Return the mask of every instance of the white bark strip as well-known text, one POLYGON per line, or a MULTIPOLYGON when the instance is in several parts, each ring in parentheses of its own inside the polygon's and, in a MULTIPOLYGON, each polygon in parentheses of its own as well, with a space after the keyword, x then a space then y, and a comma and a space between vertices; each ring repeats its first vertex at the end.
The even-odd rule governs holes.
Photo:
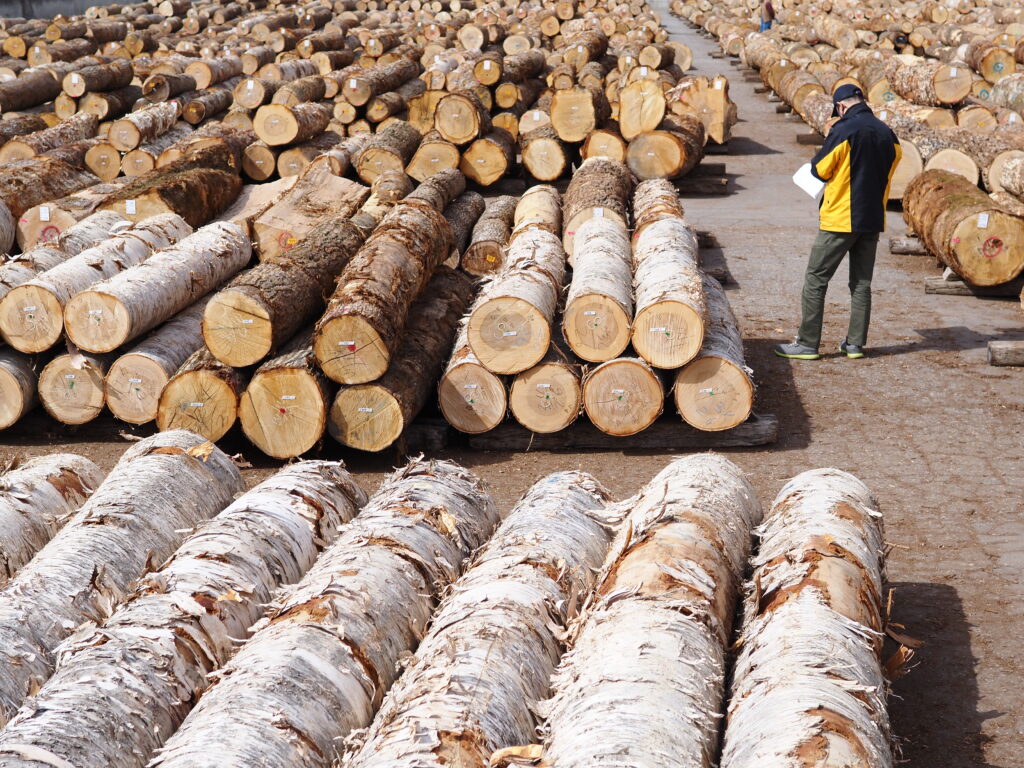
POLYGON ((124 598, 133 582, 149 568, 171 554, 191 528, 219 512, 244 486, 238 469, 220 449, 184 430, 161 433, 131 446, 98 489, 59 533, 0 592, 0 719, 5 725, 26 698, 50 676, 54 665, 53 649, 83 622, 104 620, 124 598))
POLYGON ((95 464, 86 458, 73 454, 52 454, 33 459, 5 473, 0 479, 0 585, 4 584, 40 550, 60 529, 74 512, 103 480, 104 474, 95 464))
POLYGON ((343 748, 343 740, 352 730, 367 726, 398 673, 397 662, 416 647, 441 592, 459 575, 461 564, 490 535, 500 515, 474 475, 452 463, 414 461, 387 480, 363 510, 234 657, 152 764, 153 768, 272 768, 327 768, 343 748))
POLYGON ((741 652, 736 663, 721 765, 725 768, 751 768, 771 765, 780 768, 801 768, 808 765, 842 765, 890 768, 893 764, 883 676, 879 656, 882 640, 881 606, 884 571, 884 545, 881 515, 869 490, 853 476, 832 468, 803 472, 782 489, 761 531, 761 549, 753 561, 754 571, 745 608, 741 652))
POLYGON ((561 637, 568 621, 593 588, 595 576, 606 554, 610 532, 593 513, 604 508, 610 494, 590 476, 577 470, 552 474, 536 483, 515 507, 434 615, 430 631, 416 651, 416 661, 392 688, 359 749, 341 764, 346 768, 396 768, 400 766, 485 768, 493 751, 532 740, 537 723, 531 706, 548 695, 549 679, 562 653, 561 637))
POLYGON ((719 712, 724 688, 724 663, 736 595, 750 548, 751 531, 762 515, 752 488, 735 465, 714 453, 676 459, 652 480, 633 501, 599 580, 597 594, 573 629, 575 641, 552 681, 555 695, 540 708, 546 717, 543 764, 557 768, 712 766, 718 741, 719 712))
POLYGON ((129 599, 101 626, 84 628, 57 648, 58 664, 52 677, 0 735, 0 761, 11 768, 35 766, 37 761, 16 758, 25 746, 41 749, 78 768, 141 767, 184 718, 194 702, 195 694, 207 686, 210 673, 228 661, 277 588, 296 581, 311 567, 321 550, 336 538, 340 526, 351 521, 367 498, 340 462, 309 461, 287 467, 238 499, 191 536, 160 569, 146 576, 129 599))

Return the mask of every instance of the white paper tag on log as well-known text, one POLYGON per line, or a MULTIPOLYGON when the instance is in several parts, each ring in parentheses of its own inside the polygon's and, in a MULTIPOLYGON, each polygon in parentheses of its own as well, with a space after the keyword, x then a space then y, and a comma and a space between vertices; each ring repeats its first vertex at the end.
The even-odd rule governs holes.
POLYGON ((958 69, 957 67, 953 67, 950 71, 950 76, 952 77, 956 77, 958 73, 958 69))
POLYGON ((357 80, 355 79, 350 79, 349 83, 349 87, 353 89, 357 87, 357 80))
POLYGON ((200 408, 204 407, 204 403, 200 402, 192 402, 188 404, 188 406, 194 408, 200 408))
POLYGON ((363 413, 373 413, 373 409, 372 408, 364 407, 360 407, 359 409, 358 407, 358 412, 363 413))
POLYGON ((128 379, 129 383, 136 384, 142 383, 142 379, 138 378, 130 378, 128 379))
POLYGON ((540 383, 542 384, 537 384, 537 389, 550 389, 552 384, 548 383, 540 383))
POLYGON ((518 335, 517 331, 504 331, 502 334, 503 337, 514 337, 518 335))
POLYGON ((648 66, 644 66, 640 68, 640 75, 645 77, 648 73, 648 66))
POLYGON ((297 397, 293 395, 282 395, 280 400, 287 401, 294 401, 297 397))
POLYGON ((464 389, 471 390, 479 389, 477 384, 466 384, 465 386, 464 384, 464 389))
POLYGON ((487 71, 491 69, 491 62, 489 61, 484 61, 483 64, 483 68, 486 72, 487 71))
POLYGON ((73 73, 70 80, 72 84, 77 85, 80 81, 80 77, 77 73, 73 73))
POLYGON ((126 213, 132 215, 136 214, 136 200, 132 199, 128 199, 125 204, 126 208, 126 213))
POLYGON ((39 220, 43 222, 48 222, 50 219, 50 212, 48 206, 41 206, 39 210, 39 220))
POLYGON ((254 90, 254 88, 255 84, 253 80, 249 80, 247 83, 247 90, 254 90))
POLYGON ((987 229, 989 222, 989 213, 981 213, 978 215, 977 226, 981 229, 987 229))
POLYGON ((612 389, 611 392, 614 395, 620 395, 625 394, 625 390, 623 389, 612 389))
POLYGON ((604 217, 604 213, 603 208, 597 208, 594 210, 594 214, 595 218, 602 218, 604 217))
POLYGON ((714 89, 718 90, 722 90, 723 88, 723 81, 719 80, 717 81, 716 81, 714 85, 714 89))

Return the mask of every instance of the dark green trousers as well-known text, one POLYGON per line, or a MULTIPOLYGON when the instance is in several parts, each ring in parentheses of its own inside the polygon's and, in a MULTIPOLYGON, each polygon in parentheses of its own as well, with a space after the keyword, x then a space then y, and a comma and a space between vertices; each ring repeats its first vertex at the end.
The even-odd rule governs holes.
POLYGON ((871 285, 879 233, 838 233, 821 230, 812 249, 806 272, 802 296, 802 318, 798 338, 800 343, 817 349, 820 344, 826 294, 829 282, 834 275, 845 256, 849 253, 849 287, 851 294, 851 313, 847 338, 848 343, 863 347, 866 343, 871 310, 871 285))

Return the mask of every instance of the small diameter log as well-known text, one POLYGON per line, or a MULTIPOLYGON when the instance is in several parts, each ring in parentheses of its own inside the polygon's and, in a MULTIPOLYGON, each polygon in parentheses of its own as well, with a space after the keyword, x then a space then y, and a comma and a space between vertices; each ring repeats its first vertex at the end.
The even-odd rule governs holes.
POLYGON ((532 129, 521 135, 520 139, 523 167, 531 177, 539 181, 554 181, 564 176, 570 165, 569 152, 550 124, 532 129))
POLYGON ((88 66, 65 75, 62 81, 62 87, 65 93, 74 98, 82 97, 86 92, 109 91, 130 85, 134 77, 133 69, 130 60, 118 58, 107 64, 88 66))
MULTIPOLYGON (((298 176, 306 169, 313 160, 340 144, 343 140, 341 136, 333 131, 327 131, 310 140, 283 150, 279 154, 277 160, 277 170, 280 177, 298 176)), ((340 176, 345 174, 335 172, 334 175, 340 176)), ((347 152, 344 157, 348 157, 347 152)))
POLYGON ((437 104, 434 116, 434 129, 446 140, 457 146, 463 146, 486 134, 490 133, 492 128, 489 114, 473 91, 460 91, 447 94, 437 104))
POLYGON ((565 255, 557 236, 539 229, 522 233, 509 247, 505 268, 483 288, 473 307, 468 327, 468 341, 475 355, 486 368, 495 373, 519 373, 537 364, 547 352, 551 339, 551 329, 566 270, 565 255))
POLYGON ((441 411, 446 421, 461 432, 472 434, 480 434, 496 427, 504 419, 507 408, 507 401, 505 385, 501 378, 482 366, 469 347, 467 333, 468 315, 460 323, 452 352, 438 386, 438 400, 441 411))
POLYGON ((213 442, 217 441, 227 433, 236 421, 240 398, 248 380, 244 371, 234 369, 221 363, 204 347, 192 354, 175 373, 160 394, 157 413, 157 426, 159 430, 185 429, 200 435, 213 442))
POLYGON ((357 739, 357 748, 345 761, 354 768, 371 768, 399 764, 437 767, 448 765, 486 766, 493 752, 532 740, 538 720, 531 706, 549 692, 549 679, 562 652, 562 635, 593 588, 596 573, 606 554, 610 533, 600 516, 611 495, 589 474, 571 471, 552 474, 537 482, 517 504, 438 609, 429 631, 417 649, 415 660, 390 691, 368 731, 357 739))
POLYGON ((16 463, 0 477, 0 528, 3 532, 0 550, 0 586, 6 583, 42 549, 63 526, 78 508, 103 481, 104 474, 90 459, 74 454, 59 453, 35 458, 23 463, 16 463))
POLYGON ((357 107, 365 105, 370 102, 373 97, 386 92, 395 90, 407 81, 417 76, 419 69, 418 64, 412 60, 403 58, 391 64, 362 70, 349 76, 344 83, 342 94, 349 103, 357 107))
POLYGON ((332 437, 348 447, 371 452, 383 450, 397 441, 425 404, 433 384, 440 374, 460 321, 470 304, 474 288, 471 278, 463 273, 441 266, 420 297, 410 308, 403 341, 385 374, 375 382, 341 387, 331 407, 328 428, 332 437))
POLYGON ((344 270, 324 315, 317 324, 314 347, 319 364, 332 380, 345 384, 359 384, 375 380, 384 374, 398 349, 410 305, 423 291, 436 268, 448 258, 452 249, 452 233, 449 224, 437 209, 414 198, 418 190, 397 205, 384 218, 365 244, 344 270))
POLYGON ((684 211, 678 191, 674 184, 666 180, 648 180, 637 185, 633 199, 633 238, 637 240, 648 225, 666 218, 683 219, 684 211))
MULTIPOLYGON (((86 218, 90 218, 90 227, 96 227, 95 231, 102 234, 112 234, 115 227, 120 223, 128 223, 127 219, 114 212, 100 212, 99 216, 91 218, 100 202, 121 186, 120 182, 113 184, 98 184, 54 201, 47 201, 24 212, 18 221, 17 240, 22 252, 28 251, 41 244, 55 243, 65 231, 86 218)), ((79 230, 84 234, 88 229, 79 230)))
POLYGON ((510 236, 510 242, 514 239, 517 233, 528 231, 531 226, 562 236, 562 198, 555 186, 545 185, 536 185, 529 188, 519 199, 515 212, 513 223, 513 232, 510 236))
POLYGON ((463 153, 459 167, 465 176, 481 186, 489 186, 507 175, 515 166, 517 144, 514 138, 506 131, 500 128, 494 128, 490 133, 475 140, 463 153))
POLYGON ((409 81, 396 90, 381 94, 373 99, 366 107, 366 118, 372 122, 380 122, 391 116, 399 115, 407 110, 410 102, 425 92, 426 86, 423 80, 416 78, 409 81))
POLYGON ((635 434, 650 426, 662 412, 665 396, 663 385, 657 374, 645 361, 634 358, 619 358, 601 364, 587 373, 583 385, 583 402, 588 417, 596 428, 609 435, 624 436, 635 434))
POLYGON ((556 344, 552 344, 547 355, 538 364, 516 376, 511 385, 509 395, 509 408, 515 420, 534 433, 545 434, 556 432, 568 427, 576 420, 582 410, 582 379, 580 366, 571 360, 556 344))
POLYGON ((423 136, 412 126, 403 120, 395 120, 373 136, 358 155, 355 164, 358 175, 367 184, 371 184, 380 173, 389 170, 403 171, 414 155, 423 136))
POLYGON ((211 674, 231 657, 250 626, 259 619, 277 588, 297 581, 313 563, 319 552, 336 538, 339 527, 351 520, 367 498, 339 462, 306 462, 288 467, 242 496, 187 539, 171 558, 138 585, 131 597, 100 626, 90 628, 64 646, 56 673, 38 693, 39 701, 53 702, 45 714, 24 709, 0 738, 0 756, 31 760, 24 751, 33 747, 47 754, 50 760, 61 759, 85 766, 117 765, 141 767, 185 717, 194 699, 179 692, 203 690, 211 674), (125 721, 158 723, 157 727, 132 729, 124 733, 125 721), (117 709, 122 718, 109 718, 109 711, 117 709), (191 640, 187 646, 180 643, 183 636, 191 640))
POLYGON ((903 201, 905 220, 930 251, 965 281, 978 286, 990 286, 1008 282, 1024 271, 1024 220, 1003 211, 987 195, 961 176, 937 169, 920 174, 907 188, 903 201))
POLYGON ((0 429, 5 429, 15 424, 37 404, 38 381, 40 362, 35 357, 29 356, 11 349, 1 349, 0 354, 0 429))
POLYGON ((96 135, 99 121, 93 114, 77 114, 59 123, 53 127, 31 134, 12 139, 0 148, 0 165, 19 160, 28 159, 66 145, 92 138, 96 135))
POLYGON ((573 255, 573 244, 575 233, 584 222, 594 217, 615 218, 625 226, 627 222, 628 201, 633 189, 633 179, 629 169, 624 164, 601 158, 593 158, 584 161, 573 176, 564 196, 562 219, 562 229, 563 244, 571 262, 573 255))
POLYGON ((549 112, 552 126, 560 139, 572 143, 581 142, 593 131, 605 122, 611 115, 609 104, 605 94, 599 88, 573 87, 573 88, 557 90, 553 94, 549 112))
POLYGON ((143 143, 152 140, 171 129, 177 121, 181 112, 181 106, 176 102, 166 102, 148 107, 118 120, 111 125, 106 138, 118 151, 126 152, 136 148, 143 143))
POLYGON ((453 246, 452 253, 447 262, 450 267, 454 268, 458 267, 462 252, 468 244, 473 228, 485 210, 486 204, 484 198, 478 193, 471 191, 466 191, 454 200, 444 209, 443 214, 451 227, 453 246))
POLYGON ((406 173, 418 182, 422 182, 431 176, 444 170, 457 169, 461 161, 459 149, 453 144, 445 139, 436 131, 430 131, 423 138, 405 169, 406 173))
POLYGON ((690 172, 702 160, 705 137, 703 124, 695 118, 683 115, 669 115, 661 124, 658 130, 639 135, 629 144, 626 161, 634 175, 641 180, 663 178, 677 178, 690 172))
POLYGON ((108 183, 115 181, 121 172, 122 153, 117 150, 107 140, 101 140, 85 152, 85 166, 103 182, 108 183))
POLYGON ((577 250, 572 278, 565 304, 562 327, 566 341, 576 355, 589 362, 603 362, 619 356, 630 343, 633 308, 631 255, 629 237, 624 225, 614 218, 592 218, 577 230, 575 241, 577 250))
POLYGON ((283 146, 310 140, 325 130, 329 125, 332 113, 328 107, 317 103, 299 103, 294 105, 268 104, 260 107, 253 119, 253 128, 260 139, 271 146, 283 146))
POLYGON ((233 80, 206 90, 197 92, 193 97, 186 100, 182 108, 182 119, 193 125, 198 125, 228 110, 233 105, 233 80))
POLYGON ((318 75, 313 75, 288 82, 278 88, 271 99, 271 103, 290 106, 306 102, 319 102, 325 98, 326 88, 324 77, 318 75))
POLYGON ((121 159, 121 172, 128 177, 138 177, 157 168, 159 156, 167 149, 181 141, 190 137, 193 132, 192 127, 185 123, 180 123, 155 139, 145 143, 126 153, 121 159))
POLYGON ((228 222, 218 222, 202 228, 175 244, 160 250, 142 263, 125 270, 76 294, 65 306, 65 329, 70 340, 79 348, 94 353, 110 352, 140 336, 189 306, 243 268, 251 259, 251 244, 242 227, 228 222))
POLYGON ((703 344, 697 356, 675 375, 674 396, 677 409, 684 420, 693 427, 705 431, 719 431, 733 428, 745 422, 752 412, 755 389, 751 371, 744 362, 741 334, 725 293, 720 284, 706 274, 703 279, 703 291, 706 308, 703 344))
POLYGON ((399 674, 398 659, 416 648, 440 594, 457 578, 463 561, 488 538, 500 515, 474 476, 452 463, 414 461, 389 479, 282 602, 273 605, 268 618, 227 665, 153 763, 161 768, 240 768, 257 764, 327 766, 338 756, 346 735, 369 724, 384 695, 399 674))
POLYGON ((631 500, 626 522, 599 577, 596 596, 581 619, 570 630, 570 646, 551 682, 555 695, 541 706, 545 719, 544 762, 569 768, 612 763, 627 749, 634 765, 713 765, 719 734, 718 712, 724 697, 726 660, 733 614, 754 528, 761 520, 761 510, 754 491, 738 467, 719 455, 703 454, 674 460, 631 500))
POLYGON ((0 82, 0 112, 7 113, 32 108, 52 100, 62 92, 60 81, 48 71, 41 69, 34 69, 14 79, 0 82))
POLYGON ((666 369, 678 368, 693 359, 701 348, 705 334, 705 303, 701 273, 698 263, 698 239, 681 218, 666 218, 647 225, 634 242, 634 272, 635 316, 632 331, 632 343, 638 354, 654 366, 666 369))
POLYGON ((160 395, 167 383, 187 358, 203 346, 201 322, 207 299, 202 299, 178 314, 141 342, 117 358, 110 367, 104 381, 105 402, 108 408, 115 417, 131 424, 146 424, 156 419, 160 395))
POLYGON ((788 482, 766 517, 744 613, 741 649, 735 666, 721 762, 723 768, 750 768, 787 760, 791 755, 827 755, 833 764, 861 764, 887 768, 894 764, 885 699, 887 686, 880 659, 884 628, 883 611, 884 548, 882 517, 869 490, 853 476, 832 468, 807 471, 788 482))
POLYGON ((245 148, 242 159, 242 170, 248 179, 257 182, 265 181, 273 176, 276 169, 279 152, 278 148, 268 146, 265 142, 258 141, 245 148))
POLYGON ((174 214, 166 214, 151 219, 86 250, 11 290, 0 302, 0 332, 6 342, 23 352, 42 352, 57 343, 63 330, 63 309, 75 294, 123 270, 142 262, 154 252, 192 233, 186 222, 174 214))
POLYGON ((0 656, 7 658, 0 673, 0 717, 5 725, 21 705, 29 691, 37 689, 54 671, 56 646, 84 622, 101 620, 126 598, 133 583, 156 563, 165 560, 195 526, 215 515, 245 488, 241 475, 227 455, 198 436, 183 430, 152 436, 129 447, 110 474, 65 526, 0 592, 4 613, 0 626, 0 656))
POLYGON ((460 265, 463 270, 472 275, 481 276, 499 271, 504 266, 506 249, 511 231, 514 217, 519 198, 511 196, 503 196, 492 201, 480 217, 473 228, 468 247, 463 252, 460 265))

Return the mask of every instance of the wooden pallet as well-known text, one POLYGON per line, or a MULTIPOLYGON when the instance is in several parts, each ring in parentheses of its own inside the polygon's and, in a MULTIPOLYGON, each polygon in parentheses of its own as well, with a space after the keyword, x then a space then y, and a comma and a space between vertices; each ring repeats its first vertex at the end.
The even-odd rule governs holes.
POLYGON ((1024 340, 1018 340, 1016 341, 990 341, 987 346, 988 350, 988 361, 990 365, 997 366, 1024 366, 1024 340))

